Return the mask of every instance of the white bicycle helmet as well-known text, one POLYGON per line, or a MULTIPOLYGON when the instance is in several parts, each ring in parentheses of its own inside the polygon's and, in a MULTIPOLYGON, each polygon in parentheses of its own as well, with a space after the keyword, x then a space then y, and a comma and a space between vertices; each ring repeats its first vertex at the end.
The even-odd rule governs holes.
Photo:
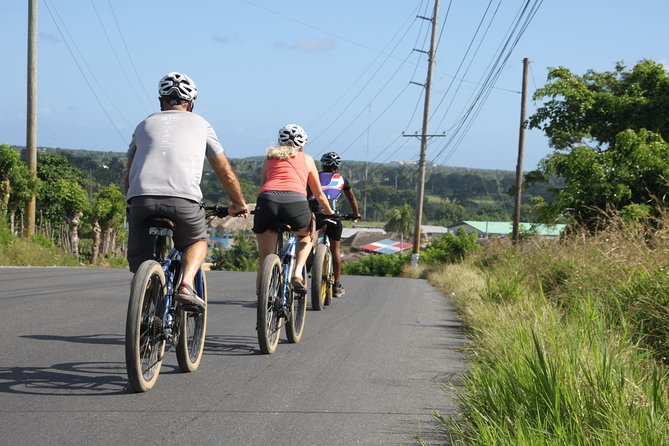
POLYGON ((339 168, 341 161, 341 157, 335 152, 328 152, 321 157, 320 161, 323 168, 339 168))
POLYGON ((176 97, 180 99, 188 101, 196 99, 197 95, 197 88, 194 82, 187 75, 177 72, 171 72, 162 78, 159 83, 159 96, 176 97))
POLYGON ((286 145, 298 148, 302 148, 306 143, 308 139, 307 135, 303 128, 296 124, 288 124, 279 130, 278 135, 278 143, 281 145, 286 146, 286 145))

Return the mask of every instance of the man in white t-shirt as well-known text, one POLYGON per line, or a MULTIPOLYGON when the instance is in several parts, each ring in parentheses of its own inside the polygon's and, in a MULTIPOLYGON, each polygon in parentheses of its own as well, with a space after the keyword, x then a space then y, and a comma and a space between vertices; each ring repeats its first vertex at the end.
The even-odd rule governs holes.
POLYGON ((152 258, 153 238, 148 235, 144 223, 147 217, 158 215, 170 218, 176 223, 174 238, 175 247, 183 252, 182 259, 183 278, 176 298, 178 302, 204 307, 204 302, 193 289, 194 276, 204 261, 207 253, 205 213, 200 203, 203 197, 200 186, 205 156, 217 175, 232 202, 228 212, 232 215, 246 215, 248 211, 238 180, 211 125, 202 117, 192 112, 198 89, 192 80, 182 73, 171 72, 159 81, 160 111, 149 116, 136 127, 127 154, 128 161, 125 182, 128 205, 128 259, 130 271, 134 273, 142 262, 152 258))

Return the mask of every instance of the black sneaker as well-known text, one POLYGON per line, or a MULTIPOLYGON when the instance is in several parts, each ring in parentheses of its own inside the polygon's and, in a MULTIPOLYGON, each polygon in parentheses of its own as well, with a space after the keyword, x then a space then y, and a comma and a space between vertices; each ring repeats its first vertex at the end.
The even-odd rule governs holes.
POLYGON ((334 297, 340 297, 344 295, 345 294, 345 290, 341 283, 339 282, 335 282, 334 287, 334 294, 333 292, 334 297))

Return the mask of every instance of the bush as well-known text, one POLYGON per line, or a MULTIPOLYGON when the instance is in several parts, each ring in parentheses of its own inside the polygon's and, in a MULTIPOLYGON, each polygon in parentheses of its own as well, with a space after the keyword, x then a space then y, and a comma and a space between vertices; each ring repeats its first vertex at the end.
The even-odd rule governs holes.
POLYGON ((476 251, 481 248, 476 242, 476 233, 468 234, 461 229, 456 235, 449 233, 443 235, 432 240, 428 248, 421 253, 420 258, 421 263, 431 265, 447 263, 458 263, 462 261, 471 253, 476 251))
POLYGON ((234 235, 234 243, 228 250, 213 249, 211 255, 212 269, 216 270, 239 271, 258 271, 258 251, 255 238, 246 234, 241 231, 237 231, 234 235))
POLYGON ((342 273, 352 275, 395 277, 401 276, 404 267, 410 263, 410 255, 394 254, 373 254, 360 259, 359 261, 346 263, 342 265, 342 273))

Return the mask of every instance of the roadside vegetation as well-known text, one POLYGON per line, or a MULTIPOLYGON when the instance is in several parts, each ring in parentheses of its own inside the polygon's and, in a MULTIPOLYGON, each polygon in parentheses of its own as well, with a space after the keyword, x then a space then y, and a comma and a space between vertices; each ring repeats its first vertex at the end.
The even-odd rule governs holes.
POLYGON ((50 239, 42 236, 36 236, 31 239, 14 236, 4 223, 0 222, 0 265, 9 266, 23 266, 27 265, 34 266, 80 266, 77 258, 65 252, 54 244, 50 239))
POLYGON ((594 233, 575 233, 559 242, 547 244, 536 239, 530 239, 517 246, 494 244, 462 263, 447 265, 428 274, 429 280, 450 296, 463 320, 469 339, 466 351, 470 366, 461 381, 449 387, 458 397, 461 416, 447 418, 435 413, 452 444, 475 445, 658 445, 669 444, 669 377, 667 368, 669 353, 669 220, 665 217, 651 225, 627 222, 613 218, 605 229, 594 233))

